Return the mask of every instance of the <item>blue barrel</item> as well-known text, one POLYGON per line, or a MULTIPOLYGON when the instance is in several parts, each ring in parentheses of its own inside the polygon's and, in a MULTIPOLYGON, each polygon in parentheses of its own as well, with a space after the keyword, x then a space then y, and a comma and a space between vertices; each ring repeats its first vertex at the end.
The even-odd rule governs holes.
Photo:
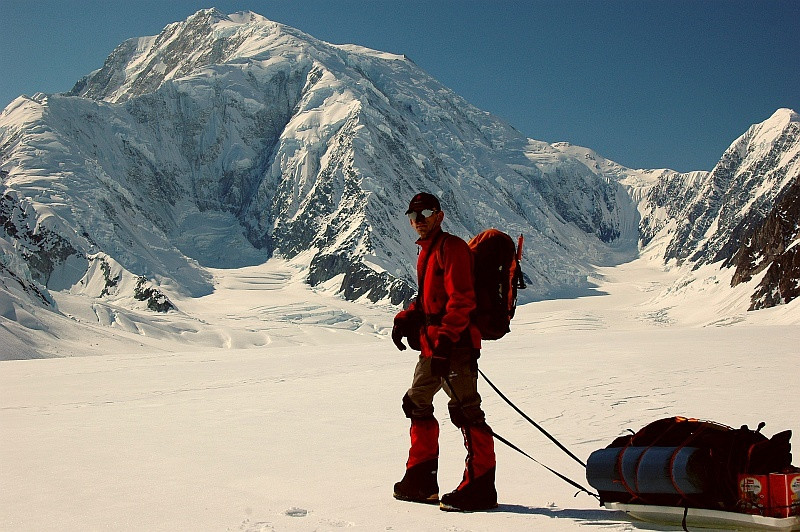
POLYGON ((635 494, 652 494, 687 495, 706 493, 709 485, 706 473, 710 470, 707 466, 706 455, 699 449, 691 447, 622 447, 601 449, 592 453, 588 459, 586 473, 589 484, 599 491, 614 492, 627 492, 631 491, 635 494))
POLYGON ((587 461, 586 474, 587 480, 593 487, 599 491, 616 492, 626 492, 623 483, 621 472, 618 467, 618 461, 620 454, 625 450, 622 448, 606 448, 592 452, 587 461))

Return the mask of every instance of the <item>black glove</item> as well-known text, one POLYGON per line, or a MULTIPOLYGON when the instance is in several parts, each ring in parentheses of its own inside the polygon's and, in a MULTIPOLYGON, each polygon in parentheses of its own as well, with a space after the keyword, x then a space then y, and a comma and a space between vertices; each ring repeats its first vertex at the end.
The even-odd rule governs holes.
POLYGON ((401 317, 395 316, 391 337, 394 343, 400 351, 408 349, 402 340, 406 336, 409 346, 413 349, 419 351, 421 350, 420 340, 421 328, 424 324, 421 314, 416 312, 406 313, 401 317))
POLYGON ((453 344, 452 340, 445 335, 440 335, 434 348, 431 361, 431 371, 432 375, 442 377, 448 376, 450 369, 450 355, 452 350, 453 344))
POLYGON ((391 337, 398 350, 403 351, 408 348, 403 344, 402 339, 404 336, 404 332, 402 326, 398 324, 396 319, 395 323, 392 329, 391 337))
POLYGON ((422 314, 414 311, 408 318, 408 322, 406 326, 406 335, 409 347, 413 350, 421 351, 421 347, 420 336, 422 332, 422 328, 425 326, 424 322, 424 318, 422 314))

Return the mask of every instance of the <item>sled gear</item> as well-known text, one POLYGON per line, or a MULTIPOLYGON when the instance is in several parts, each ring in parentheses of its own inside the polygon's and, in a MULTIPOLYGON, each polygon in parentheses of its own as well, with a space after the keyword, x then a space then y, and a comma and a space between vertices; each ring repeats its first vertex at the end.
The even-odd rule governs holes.
POLYGON ((438 489, 437 476, 439 447, 438 449, 439 427, 438 422, 432 416, 426 419, 412 419, 410 430, 410 443, 409 455, 406 465, 406 472, 402 480, 394 485, 394 497, 401 500, 430 503, 435 504, 438 500, 438 489))
POLYGON ((754 530, 784 532, 791 530, 800 530, 800 516, 780 518, 726 511, 685 507, 664 506, 608 502, 603 505, 610 510, 625 512, 629 516, 651 524, 657 524, 678 527, 684 530, 708 529, 713 527, 714 530, 754 530))
POLYGON ((497 340, 510 331, 510 322, 515 314, 518 289, 526 288, 520 264, 522 254, 523 238, 521 234, 516 247, 510 236, 496 229, 489 229, 480 233, 470 240, 468 245, 474 256, 474 288, 477 306, 472 317, 484 340, 497 340))
POLYGON ((588 482, 599 491, 601 502, 614 502, 713 509, 736 511, 739 497, 738 474, 765 474, 782 471, 791 466, 790 431, 781 432, 769 439, 757 430, 753 431, 746 426, 736 429, 718 423, 682 417, 673 417, 659 420, 649 424, 634 434, 617 438, 606 448, 593 452, 588 460, 586 473, 588 482))
POLYGON ((436 504, 439 502, 437 476, 438 462, 437 458, 429 461, 418 464, 411 468, 407 469, 403 479, 395 484, 393 495, 395 499, 411 502, 418 502, 428 504, 436 504))
POLYGON ((429 193, 422 192, 415 195, 410 202, 408 209, 405 214, 407 215, 415 211, 421 211, 427 209, 437 211, 441 211, 441 206, 439 200, 436 196, 429 193))

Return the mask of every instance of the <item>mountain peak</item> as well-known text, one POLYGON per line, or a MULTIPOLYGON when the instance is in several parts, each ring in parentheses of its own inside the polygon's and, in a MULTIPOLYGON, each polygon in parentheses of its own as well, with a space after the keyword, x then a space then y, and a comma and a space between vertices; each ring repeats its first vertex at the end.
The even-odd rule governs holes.
POLYGON ((89 264, 101 252, 117 262, 130 280, 145 276, 171 292, 201 297, 213 289, 208 269, 260 265, 274 254, 295 261, 308 284, 340 292, 346 298, 398 303, 412 299, 416 256, 413 234, 403 214, 409 197, 420 190, 438 191, 448 213, 445 229, 465 239, 490 226, 524 236, 535 253, 523 257, 531 296, 586 287, 592 266, 628 260, 637 255, 640 234, 670 243, 664 258, 708 263, 730 256, 742 239, 728 237, 749 212, 769 213, 786 180, 796 175, 794 146, 800 132, 794 111, 782 110, 751 130, 711 173, 650 172, 625 168, 584 147, 531 141, 502 121, 473 106, 404 58, 352 45, 333 45, 247 11, 228 15, 209 8, 165 27, 158 35, 129 40, 117 47, 101 69, 78 82, 70 97, 54 96, 21 101, 0 117, 0 180, 9 190, 0 201, 0 257, 26 285, 59 291, 81 285, 82 275, 98 276, 98 297, 127 297, 110 293, 120 282, 113 268, 89 264))
POLYGON ((793 122, 800 122, 800 114, 791 109, 787 108, 781 108, 776 111, 768 121, 772 121, 793 122))
POLYGON ((176 24, 190 24, 197 21, 202 21, 211 25, 222 24, 234 25, 259 24, 263 24, 280 25, 272 21, 257 13, 247 10, 245 10, 229 14, 224 13, 215 7, 199 10, 184 21, 176 24))
POLYGON ((739 157, 758 160, 764 156, 764 151, 772 151, 776 142, 782 141, 782 144, 788 142, 792 143, 796 141, 794 133, 789 133, 790 130, 794 130, 800 122, 800 115, 792 109, 782 108, 774 112, 771 117, 760 123, 752 125, 741 137, 731 145, 728 152, 738 152, 739 157))
POLYGON ((229 18, 227 15, 219 10, 215 7, 211 8, 207 8, 201 9, 189 17, 188 17, 187 21, 190 21, 199 17, 202 18, 209 18, 213 20, 221 20, 229 18))
MULTIPOLYGON (((152 92, 160 87, 164 82, 188 76, 210 65, 221 64, 235 58, 252 57, 271 46, 280 35, 288 32, 289 28, 247 10, 228 15, 215 8, 198 10, 185 20, 167 25, 159 35, 130 39, 119 46, 109 55, 102 68, 79 80, 68 94, 112 102, 125 101, 136 96, 152 92)), ((303 37, 302 32, 292 31, 294 37, 303 37)))

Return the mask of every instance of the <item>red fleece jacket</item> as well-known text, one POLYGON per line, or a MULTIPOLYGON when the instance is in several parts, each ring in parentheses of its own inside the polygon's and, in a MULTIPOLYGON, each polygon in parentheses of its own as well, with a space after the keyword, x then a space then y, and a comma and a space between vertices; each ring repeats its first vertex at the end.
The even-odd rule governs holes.
POLYGON ((408 308, 397 315, 401 320, 415 312, 420 311, 429 316, 435 316, 434 322, 421 331, 422 356, 430 357, 440 335, 445 335, 459 347, 480 348, 480 333, 476 326, 471 323, 470 314, 476 307, 473 276, 473 255, 466 242, 457 236, 439 230, 425 239, 416 242, 421 248, 417 261, 418 285, 424 281, 421 302, 415 299, 408 308))

